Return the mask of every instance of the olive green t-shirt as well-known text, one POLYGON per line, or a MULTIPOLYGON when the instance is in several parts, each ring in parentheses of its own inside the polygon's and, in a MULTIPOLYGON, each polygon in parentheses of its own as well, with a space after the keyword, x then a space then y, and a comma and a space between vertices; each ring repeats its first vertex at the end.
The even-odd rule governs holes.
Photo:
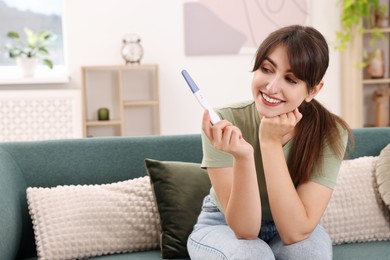
MULTIPOLYGON (((254 101, 245 101, 215 110, 220 117, 229 121, 240 129, 245 140, 254 147, 255 164, 262 206, 262 216, 263 220, 272 220, 272 217, 269 204, 261 155, 258 135, 260 120, 254 101)), ((314 172, 310 180, 332 189, 336 186, 336 181, 342 159, 333 153, 329 148, 325 148, 322 168, 314 172)), ((205 168, 221 168, 233 166, 233 159, 232 155, 219 150, 213 147, 203 132, 202 135, 203 157, 201 166, 205 168)), ((286 160, 287 161, 294 138, 292 138, 283 148, 286 160)), ((220 210, 224 211, 212 186, 209 194, 214 198, 220 210)), ((347 140, 347 132, 343 133, 344 145, 346 148, 347 140)))

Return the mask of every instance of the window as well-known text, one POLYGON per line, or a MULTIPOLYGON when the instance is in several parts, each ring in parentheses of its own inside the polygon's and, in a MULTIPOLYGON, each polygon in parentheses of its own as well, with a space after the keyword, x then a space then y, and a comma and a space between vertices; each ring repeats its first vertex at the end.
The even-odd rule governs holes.
POLYGON ((0 28, 0 66, 15 66, 15 60, 9 58, 5 45, 9 40, 6 35, 10 31, 18 32, 20 36, 25 38, 24 28, 27 27, 36 33, 44 31, 49 31, 57 36, 57 38, 50 46, 49 50, 50 54, 49 59, 53 61, 55 67, 61 67, 62 71, 65 66, 62 22, 62 0, 0 0, 0 28))

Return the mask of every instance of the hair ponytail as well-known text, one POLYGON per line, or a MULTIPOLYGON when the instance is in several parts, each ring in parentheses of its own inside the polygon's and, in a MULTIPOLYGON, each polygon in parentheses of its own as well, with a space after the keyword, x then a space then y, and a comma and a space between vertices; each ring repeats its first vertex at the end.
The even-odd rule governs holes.
POLYGON ((308 181, 315 169, 321 169, 323 162, 323 152, 326 145, 341 159, 344 157, 344 149, 342 137, 340 129, 345 129, 351 137, 351 132, 347 124, 344 120, 332 113, 319 103, 317 100, 314 99, 309 102, 304 102, 300 105, 299 110, 303 116, 296 128, 294 144, 293 144, 288 163, 291 177, 295 185, 308 181))

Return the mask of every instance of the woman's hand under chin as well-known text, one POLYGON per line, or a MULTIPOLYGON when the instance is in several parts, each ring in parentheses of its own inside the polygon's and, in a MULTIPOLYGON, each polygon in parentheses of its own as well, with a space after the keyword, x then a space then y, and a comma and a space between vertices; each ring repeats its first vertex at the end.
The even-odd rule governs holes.
POLYGON ((276 142, 283 144, 285 143, 284 140, 286 136, 291 137, 287 139, 289 139, 293 136, 293 132, 295 127, 302 117, 302 115, 296 107, 293 111, 273 117, 268 118, 264 116, 261 117, 261 121, 259 131, 259 136, 261 143, 269 141, 276 142))

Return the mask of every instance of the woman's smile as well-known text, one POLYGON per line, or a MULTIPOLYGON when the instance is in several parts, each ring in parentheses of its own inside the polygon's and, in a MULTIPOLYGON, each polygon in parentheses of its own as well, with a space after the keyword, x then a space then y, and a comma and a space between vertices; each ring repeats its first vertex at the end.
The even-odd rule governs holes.
POLYGON ((274 97, 269 96, 266 94, 262 92, 261 91, 262 100, 266 105, 271 106, 276 106, 282 103, 283 102, 285 101, 278 99, 274 97))

